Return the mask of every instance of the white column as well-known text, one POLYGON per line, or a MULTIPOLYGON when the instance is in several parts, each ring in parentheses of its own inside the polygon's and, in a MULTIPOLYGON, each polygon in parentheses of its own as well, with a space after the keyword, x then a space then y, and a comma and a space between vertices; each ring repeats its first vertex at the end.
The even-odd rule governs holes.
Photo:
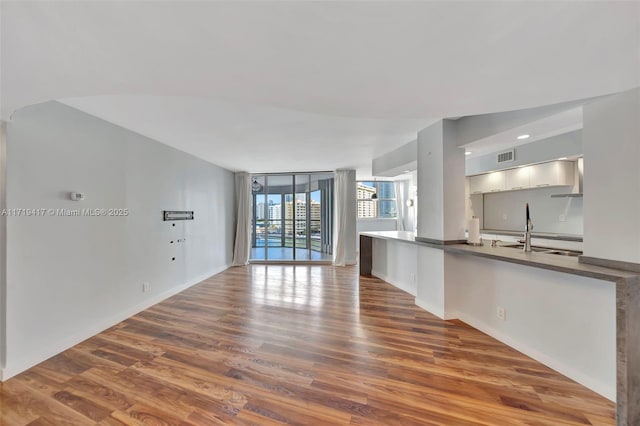
POLYGON ((640 166, 640 89, 636 89, 596 100, 585 105, 583 110, 584 188, 583 208, 584 212, 584 256, 617 261, 640 263, 640 166))
MULTIPOLYGON (((6 215, 0 214, 0 382, 2 379, 2 372, 5 366, 6 354, 6 259, 6 215)), ((6 146, 7 142, 6 131, 6 122, 0 120, 0 211, 6 210, 6 155, 7 151, 6 146)))
MULTIPOLYGON (((583 257, 581 261, 600 265, 640 270, 640 166, 640 87, 632 90, 598 99, 584 105, 583 110, 584 191, 583 207, 584 227, 583 257)), ((616 287, 617 395, 617 425, 640 425, 640 337, 636 328, 640 320, 640 279, 619 280, 616 287)))
POLYGON ((418 133, 418 237, 441 241, 464 240, 465 194, 465 162, 464 149, 457 147, 454 135, 454 123, 450 120, 441 120, 418 133))
MULTIPOLYGON (((464 149, 458 148, 455 136, 455 123, 450 120, 441 120, 418 133, 418 198, 417 239, 438 244, 446 244, 464 239, 465 198, 465 162, 464 149)), ((416 304, 421 307, 442 318, 448 319, 456 316, 452 308, 452 295, 455 283, 448 279, 451 274, 452 263, 448 255, 442 249, 418 246, 418 267, 416 304)))

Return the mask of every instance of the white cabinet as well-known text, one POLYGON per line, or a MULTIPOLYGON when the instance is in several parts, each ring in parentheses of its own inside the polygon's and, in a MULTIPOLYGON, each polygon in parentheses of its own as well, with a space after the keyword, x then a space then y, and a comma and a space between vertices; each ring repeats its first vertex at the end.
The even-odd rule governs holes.
POLYGON ((530 171, 531 167, 521 167, 519 168, 506 170, 506 190, 512 190, 530 188, 530 171))
POLYGON ((574 163, 565 161, 554 161, 552 162, 539 164, 530 166, 530 186, 533 187, 558 186, 570 186, 574 185, 574 163))
POLYGON ((469 193, 472 194, 481 194, 485 192, 483 186, 485 180, 484 175, 477 175, 475 176, 471 176, 467 179, 469 179, 469 193))
POLYGON ((574 186, 574 162, 566 161, 553 161, 545 163, 511 169, 473 176, 469 177, 469 193, 474 194, 541 187, 552 186, 574 186))
POLYGON ((495 192, 502 191, 506 189, 506 171, 497 171, 485 175, 486 182, 485 186, 486 190, 485 192, 495 192))
POLYGON ((469 177, 469 184, 470 194, 477 194, 481 193, 502 191, 506 189, 506 171, 498 171, 490 173, 469 177))

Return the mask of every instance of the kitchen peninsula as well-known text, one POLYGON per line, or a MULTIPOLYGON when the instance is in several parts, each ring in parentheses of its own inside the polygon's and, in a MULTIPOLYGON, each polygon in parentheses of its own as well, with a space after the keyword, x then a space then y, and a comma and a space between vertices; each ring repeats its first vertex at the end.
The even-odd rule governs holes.
POLYGON ((459 319, 526 354, 612 400, 627 394, 627 384, 637 372, 631 368, 637 353, 637 338, 629 335, 627 325, 637 321, 638 289, 639 278, 637 273, 579 263, 578 258, 537 252, 526 253, 511 247, 485 245, 478 247, 461 244, 439 244, 421 241, 412 232, 361 232, 360 237, 361 275, 374 275, 416 296, 417 305, 444 319, 459 319), (434 269, 425 261, 436 253, 442 256, 448 278, 441 294, 431 292, 434 269))

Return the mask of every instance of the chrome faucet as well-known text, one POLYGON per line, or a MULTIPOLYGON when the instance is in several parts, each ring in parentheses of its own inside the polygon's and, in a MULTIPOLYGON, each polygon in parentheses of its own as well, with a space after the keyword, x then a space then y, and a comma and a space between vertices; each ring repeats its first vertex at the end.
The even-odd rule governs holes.
POLYGON ((524 239, 520 241, 524 243, 523 252, 532 252, 531 243, 531 233, 533 226, 530 216, 529 209, 529 205, 530 204, 526 203, 526 218, 524 239))

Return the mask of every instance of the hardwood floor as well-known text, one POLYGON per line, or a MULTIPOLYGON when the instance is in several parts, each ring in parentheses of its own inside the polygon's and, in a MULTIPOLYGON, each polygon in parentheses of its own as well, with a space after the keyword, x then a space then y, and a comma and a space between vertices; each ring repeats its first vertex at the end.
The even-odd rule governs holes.
POLYGON ((2 425, 205 425, 216 424, 267 425, 286 423, 308 425, 397 425, 614 425, 614 404, 463 323, 442 321, 413 305, 413 297, 379 280, 363 278, 359 283, 356 268, 336 268, 329 266, 301 266, 255 265, 226 271, 131 318, 2 384, 2 425))

